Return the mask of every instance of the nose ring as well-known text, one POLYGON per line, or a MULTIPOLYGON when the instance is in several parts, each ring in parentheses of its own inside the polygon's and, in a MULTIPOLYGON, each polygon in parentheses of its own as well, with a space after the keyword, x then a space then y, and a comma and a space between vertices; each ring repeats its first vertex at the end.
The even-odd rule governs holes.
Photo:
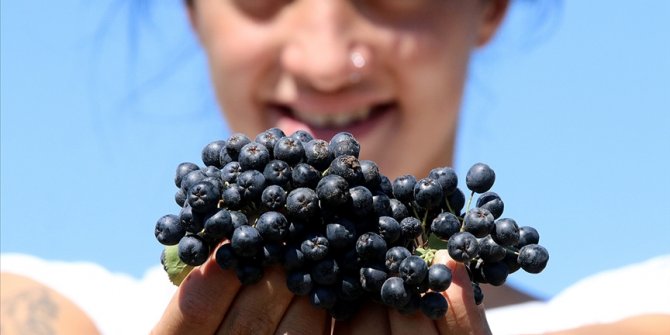
POLYGON ((350 55, 350 59, 352 66, 353 70, 350 75, 349 79, 352 84, 360 82, 362 78, 362 73, 367 63, 367 61, 364 56, 360 51, 352 51, 350 55))

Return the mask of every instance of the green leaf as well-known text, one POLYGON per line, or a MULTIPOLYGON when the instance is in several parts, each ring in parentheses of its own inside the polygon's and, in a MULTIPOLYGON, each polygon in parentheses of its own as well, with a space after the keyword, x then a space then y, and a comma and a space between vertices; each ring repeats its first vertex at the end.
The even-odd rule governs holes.
POLYGON ((431 234, 428 240, 428 246, 433 249, 446 249, 447 247, 447 241, 444 241, 437 237, 433 234, 431 234))
POLYGON ((163 265, 164 269, 167 273, 170 280, 174 285, 179 286, 181 283, 194 267, 186 264, 179 258, 178 253, 178 248, 177 244, 172 246, 165 246, 163 265))

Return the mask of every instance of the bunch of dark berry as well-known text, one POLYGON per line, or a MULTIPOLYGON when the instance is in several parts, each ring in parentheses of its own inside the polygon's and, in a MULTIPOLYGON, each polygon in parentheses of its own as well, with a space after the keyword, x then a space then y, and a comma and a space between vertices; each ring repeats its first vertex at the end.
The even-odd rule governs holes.
POLYGON ((203 167, 193 163, 182 163, 177 168, 175 183, 179 189, 174 197, 181 208, 181 213, 162 216, 155 225, 155 235, 159 242, 167 246, 161 258, 168 274, 176 265, 182 273, 203 264, 212 251, 221 268, 234 270, 242 284, 252 284, 260 280, 267 266, 278 265, 285 267, 287 288, 297 295, 308 295, 314 305, 328 310, 334 318, 343 319, 351 317, 364 300, 374 300, 407 314, 420 310, 430 318, 444 317, 448 307, 446 298, 441 293, 449 287, 452 277, 451 269, 442 264, 430 264, 437 248, 446 248, 453 259, 464 263, 470 274, 477 304, 483 298, 478 283, 501 285, 509 274, 521 268, 533 273, 542 271, 548 260, 547 250, 538 245, 539 237, 535 228, 518 227, 514 220, 500 217, 504 207, 501 198, 489 190, 495 179, 495 173, 485 164, 477 163, 467 173, 466 184, 471 193, 466 207, 466 196, 457 186, 457 177, 452 167, 434 168, 428 177, 418 180, 414 176, 404 175, 391 182, 371 160, 359 160, 360 145, 350 133, 339 133, 328 142, 301 131, 287 136, 280 130, 273 127, 252 139, 238 132, 226 140, 211 142, 202 151, 203 167), (469 209, 474 193, 480 193, 475 208, 469 209))

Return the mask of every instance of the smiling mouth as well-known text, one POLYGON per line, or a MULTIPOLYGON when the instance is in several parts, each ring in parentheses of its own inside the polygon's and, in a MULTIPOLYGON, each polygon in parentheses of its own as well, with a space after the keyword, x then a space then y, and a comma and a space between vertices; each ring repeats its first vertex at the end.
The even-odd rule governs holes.
POLYGON ((332 113, 322 113, 306 110, 298 110, 286 105, 275 104, 271 106, 273 110, 277 111, 284 117, 288 117, 302 124, 310 130, 315 131, 323 130, 324 131, 342 131, 355 129, 373 122, 389 112, 398 105, 394 102, 386 102, 367 107, 344 112, 332 113))

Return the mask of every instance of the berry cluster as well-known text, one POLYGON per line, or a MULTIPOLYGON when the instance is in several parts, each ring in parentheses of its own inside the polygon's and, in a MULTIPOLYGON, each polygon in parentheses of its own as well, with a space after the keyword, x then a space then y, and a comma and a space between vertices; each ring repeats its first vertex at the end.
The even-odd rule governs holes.
POLYGON ((286 270, 286 285, 295 295, 307 295, 314 305, 328 310, 335 319, 350 318, 364 299, 376 301, 405 313, 421 312, 433 319, 444 317, 448 307, 447 300, 441 293, 451 285, 452 273, 446 265, 431 263, 437 248, 446 248, 453 259, 465 264, 472 280, 476 303, 481 303, 482 295, 478 283, 503 284, 509 274, 521 268, 532 273, 542 272, 548 260, 547 250, 538 244, 539 234, 531 227, 518 227, 514 219, 500 218, 504 206, 500 197, 489 190, 496 179, 493 170, 485 164, 477 163, 467 172, 466 185, 471 192, 466 206, 466 195, 459 189, 456 173, 449 167, 432 169, 428 177, 418 180, 413 175, 405 175, 390 181, 372 160, 359 160, 360 145, 350 133, 339 133, 328 142, 302 131, 286 136, 279 128, 265 130, 253 140, 238 132, 227 139, 210 143, 202 151, 203 167, 193 163, 181 163, 177 168, 175 182, 178 189, 174 199, 181 208, 179 214, 169 214, 160 218, 155 225, 155 237, 166 246, 161 260, 172 281, 178 285, 192 267, 203 264, 212 252, 221 268, 234 270, 242 284, 252 284, 260 280, 267 266, 280 265, 286 270), (475 193, 480 194, 473 209, 469 208, 475 193))

